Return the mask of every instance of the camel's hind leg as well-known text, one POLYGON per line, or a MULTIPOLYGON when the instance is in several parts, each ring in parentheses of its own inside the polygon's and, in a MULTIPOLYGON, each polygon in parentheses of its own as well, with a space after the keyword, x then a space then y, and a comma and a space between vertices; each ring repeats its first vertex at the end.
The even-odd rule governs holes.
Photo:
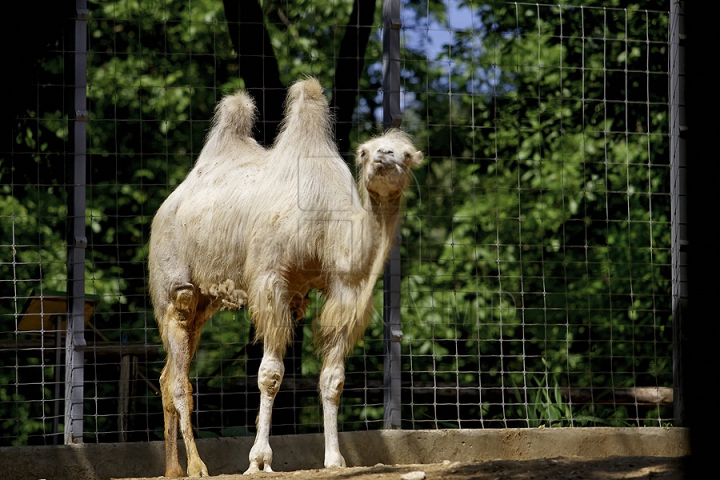
POLYGON ((168 371, 167 367, 163 369, 160 379, 162 394, 162 398, 164 417, 165 457, 165 477, 182 477, 184 474, 178 460, 177 440, 178 426, 178 413, 175 407, 170 393, 165 393, 168 388, 166 375, 168 371))
POLYGON ((183 285, 175 289, 173 302, 168 306, 163 321, 163 341, 168 355, 167 362, 160 379, 165 421, 166 467, 165 477, 181 477, 183 473, 178 461, 177 442, 177 428, 179 423, 186 449, 188 464, 187 472, 189 476, 208 476, 207 468, 200 458, 194 440, 191 422, 191 414, 193 409, 192 386, 188 377, 190 363, 197 347, 202 326, 209 315, 197 311, 198 297, 192 285, 183 285))

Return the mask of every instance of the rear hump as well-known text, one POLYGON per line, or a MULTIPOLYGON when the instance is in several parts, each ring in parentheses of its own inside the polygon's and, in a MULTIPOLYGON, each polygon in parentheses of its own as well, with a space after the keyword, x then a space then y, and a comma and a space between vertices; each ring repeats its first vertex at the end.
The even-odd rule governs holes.
POLYGON ((215 136, 224 137, 229 136, 237 138, 244 138, 252 136, 252 130, 254 126, 256 108, 253 98, 244 91, 240 91, 234 94, 226 96, 220 101, 216 107, 211 129, 208 139, 215 136))

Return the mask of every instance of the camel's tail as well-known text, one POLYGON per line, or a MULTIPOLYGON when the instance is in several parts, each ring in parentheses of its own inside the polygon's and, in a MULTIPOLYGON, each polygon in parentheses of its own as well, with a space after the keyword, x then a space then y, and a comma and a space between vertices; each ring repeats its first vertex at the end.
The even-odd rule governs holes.
POLYGON ((251 137, 254 124, 256 107, 253 98, 244 91, 240 91, 234 94, 226 96, 220 101, 216 107, 212 125, 208 138, 216 136, 222 139, 229 137, 244 138, 251 137))
POLYGON ((280 133, 277 138, 276 145, 291 144, 296 148, 303 145, 309 146, 316 141, 321 141, 322 145, 334 144, 331 139, 331 116, 327 100, 323 94, 323 89, 319 82, 313 77, 308 77, 307 79, 296 82, 289 88, 285 108, 285 116, 280 133))

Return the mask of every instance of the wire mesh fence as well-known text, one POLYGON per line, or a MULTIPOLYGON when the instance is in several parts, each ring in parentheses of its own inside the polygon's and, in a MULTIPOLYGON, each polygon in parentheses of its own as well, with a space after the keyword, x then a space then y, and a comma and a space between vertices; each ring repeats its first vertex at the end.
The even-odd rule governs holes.
MULTIPOLYGON (((403 3, 394 25, 400 29, 402 126, 426 155, 426 165, 415 173, 415 186, 406 193, 402 230, 401 427, 413 429, 613 425, 669 425, 672 421, 670 186, 668 86, 669 15, 667 2, 585 2, 572 5, 458 1, 403 3)), ((339 148, 352 166, 352 149, 382 128, 382 7, 375 1, 247 2, 200 0, 89 2, 87 91, 88 101, 86 320, 84 442, 162 440, 163 419, 158 380, 164 358, 147 291, 146 257, 150 221, 161 202, 183 179, 201 150, 216 101, 241 87, 253 93, 259 107, 256 139, 272 144, 287 85, 305 75, 317 76, 333 100, 339 148)), ((65 173, 68 153, 67 50, 59 33, 43 52, 33 81, 4 126, 0 165, 0 297, 0 421, 3 425, 0 446, 63 442, 64 330, 62 318, 65 283, 65 173)), ((198 437, 253 435, 259 399, 256 383, 261 347, 250 342, 253 331, 246 311, 220 311, 207 323, 190 373, 195 397, 194 424, 198 437)), ((313 323, 324 299, 315 293, 286 359, 286 373, 273 416, 273 434, 318 432, 322 426, 316 385, 321 361, 312 346, 313 323)), ((377 311, 363 340, 348 359, 340 419, 341 430, 382 429, 384 396, 382 281, 376 288, 377 311)))
POLYGON ((669 177, 667 98, 667 12, 630 9, 591 8, 515 3, 489 6, 465 4, 441 23, 430 13, 408 12, 406 39, 406 91, 413 96, 407 125, 417 125, 415 135, 425 140, 431 160, 427 172, 419 176, 422 208, 407 208, 404 324, 413 333, 407 342, 406 377, 411 386, 406 419, 414 427, 460 426, 621 425, 665 424, 671 414, 659 397, 640 398, 670 385, 669 222, 669 177))

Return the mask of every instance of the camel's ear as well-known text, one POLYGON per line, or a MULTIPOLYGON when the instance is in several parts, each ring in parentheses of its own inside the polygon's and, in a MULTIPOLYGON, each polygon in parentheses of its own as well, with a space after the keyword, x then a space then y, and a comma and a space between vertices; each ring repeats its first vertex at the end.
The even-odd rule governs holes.
POLYGON ((358 147, 355 153, 355 162, 357 166, 361 166, 364 163, 367 153, 366 149, 361 146, 359 147, 358 147))
POLYGON ((408 166, 412 168, 420 166, 422 164, 424 157, 423 153, 420 151, 415 151, 414 153, 410 152, 407 153, 405 162, 408 166))

